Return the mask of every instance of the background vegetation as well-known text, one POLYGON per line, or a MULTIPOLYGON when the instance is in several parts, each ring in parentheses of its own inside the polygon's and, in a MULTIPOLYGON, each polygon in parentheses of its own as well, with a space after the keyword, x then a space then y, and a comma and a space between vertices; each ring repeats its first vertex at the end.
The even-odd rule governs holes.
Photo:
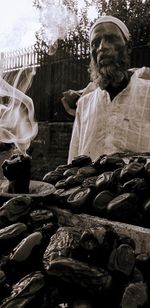
MULTIPOLYGON (((150 1, 148 0, 142 1, 144 0, 88 0, 84 0, 85 6, 79 10, 78 4, 78 0, 63 0, 63 4, 67 6, 71 11, 76 13, 79 17, 79 22, 78 26, 75 31, 68 34, 68 39, 73 40, 77 37, 83 39, 88 40, 89 29, 94 21, 95 20, 91 21, 88 17, 88 10, 94 6, 97 12, 97 16, 99 17, 103 14, 112 15, 121 19, 127 26, 131 34, 134 46, 144 45, 150 44, 150 1)), ((41 4, 45 2, 45 0, 34 0, 33 5, 40 9, 41 4)), ((37 38, 38 40, 38 33, 37 38)))

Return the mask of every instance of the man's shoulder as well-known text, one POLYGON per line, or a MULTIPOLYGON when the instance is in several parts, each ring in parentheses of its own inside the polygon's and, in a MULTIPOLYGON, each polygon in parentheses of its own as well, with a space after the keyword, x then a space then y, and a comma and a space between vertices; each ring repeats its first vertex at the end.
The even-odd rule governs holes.
POLYGON ((81 96, 83 96, 89 93, 94 91, 97 87, 98 86, 94 83, 96 82, 89 82, 87 86, 85 87, 81 96))
POLYGON ((142 67, 140 68, 132 68, 128 71, 130 71, 136 75, 137 77, 141 79, 150 81, 150 67, 142 67))
POLYGON ((100 91, 97 89, 99 89, 97 86, 96 88, 80 97, 77 103, 77 106, 79 104, 83 104, 83 103, 87 104, 92 101, 94 96, 96 95, 94 94, 96 94, 100 91))

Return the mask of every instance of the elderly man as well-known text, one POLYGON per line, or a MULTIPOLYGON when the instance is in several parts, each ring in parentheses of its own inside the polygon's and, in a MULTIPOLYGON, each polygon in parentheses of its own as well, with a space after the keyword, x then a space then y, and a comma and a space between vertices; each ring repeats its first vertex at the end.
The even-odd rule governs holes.
POLYGON ((102 154, 111 154, 117 152, 124 152, 128 151, 139 152, 150 152, 150 80, 140 78, 150 69, 144 68, 133 70, 129 70, 130 40, 130 34, 125 24, 120 20, 112 16, 103 16, 95 22, 90 31, 90 40, 91 60, 90 67, 91 77, 93 81, 94 88, 88 94, 82 95, 77 104, 76 114, 71 139, 69 152, 68 163, 75 157, 79 155, 89 155, 93 160, 102 154))

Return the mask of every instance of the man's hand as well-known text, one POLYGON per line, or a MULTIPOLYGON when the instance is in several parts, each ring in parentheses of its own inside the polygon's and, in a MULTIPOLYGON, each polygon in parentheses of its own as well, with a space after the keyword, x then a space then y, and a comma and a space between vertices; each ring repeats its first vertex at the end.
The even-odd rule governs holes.
POLYGON ((80 97, 82 93, 81 91, 77 91, 73 90, 70 89, 70 90, 63 92, 63 96, 61 100, 61 102, 62 102, 65 109, 67 113, 73 116, 75 116, 75 111, 77 106, 76 103, 80 97))

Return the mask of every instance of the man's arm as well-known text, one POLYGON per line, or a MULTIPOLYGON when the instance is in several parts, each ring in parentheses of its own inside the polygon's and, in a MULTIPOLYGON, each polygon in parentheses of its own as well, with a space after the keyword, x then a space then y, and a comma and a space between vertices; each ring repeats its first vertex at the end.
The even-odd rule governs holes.
POLYGON ((71 115, 71 116, 75 116, 76 108, 76 103, 80 97, 83 91, 84 90, 78 90, 80 91, 71 90, 70 88, 70 90, 63 92, 63 96, 61 100, 62 103, 67 113, 71 115))
POLYGON ((76 109, 78 100, 81 96, 85 95, 94 90, 95 90, 96 87, 94 83, 92 82, 90 82, 84 89, 76 91, 71 89, 67 91, 63 92, 63 96, 61 100, 62 103, 67 113, 71 115, 71 116, 75 116, 76 109))

